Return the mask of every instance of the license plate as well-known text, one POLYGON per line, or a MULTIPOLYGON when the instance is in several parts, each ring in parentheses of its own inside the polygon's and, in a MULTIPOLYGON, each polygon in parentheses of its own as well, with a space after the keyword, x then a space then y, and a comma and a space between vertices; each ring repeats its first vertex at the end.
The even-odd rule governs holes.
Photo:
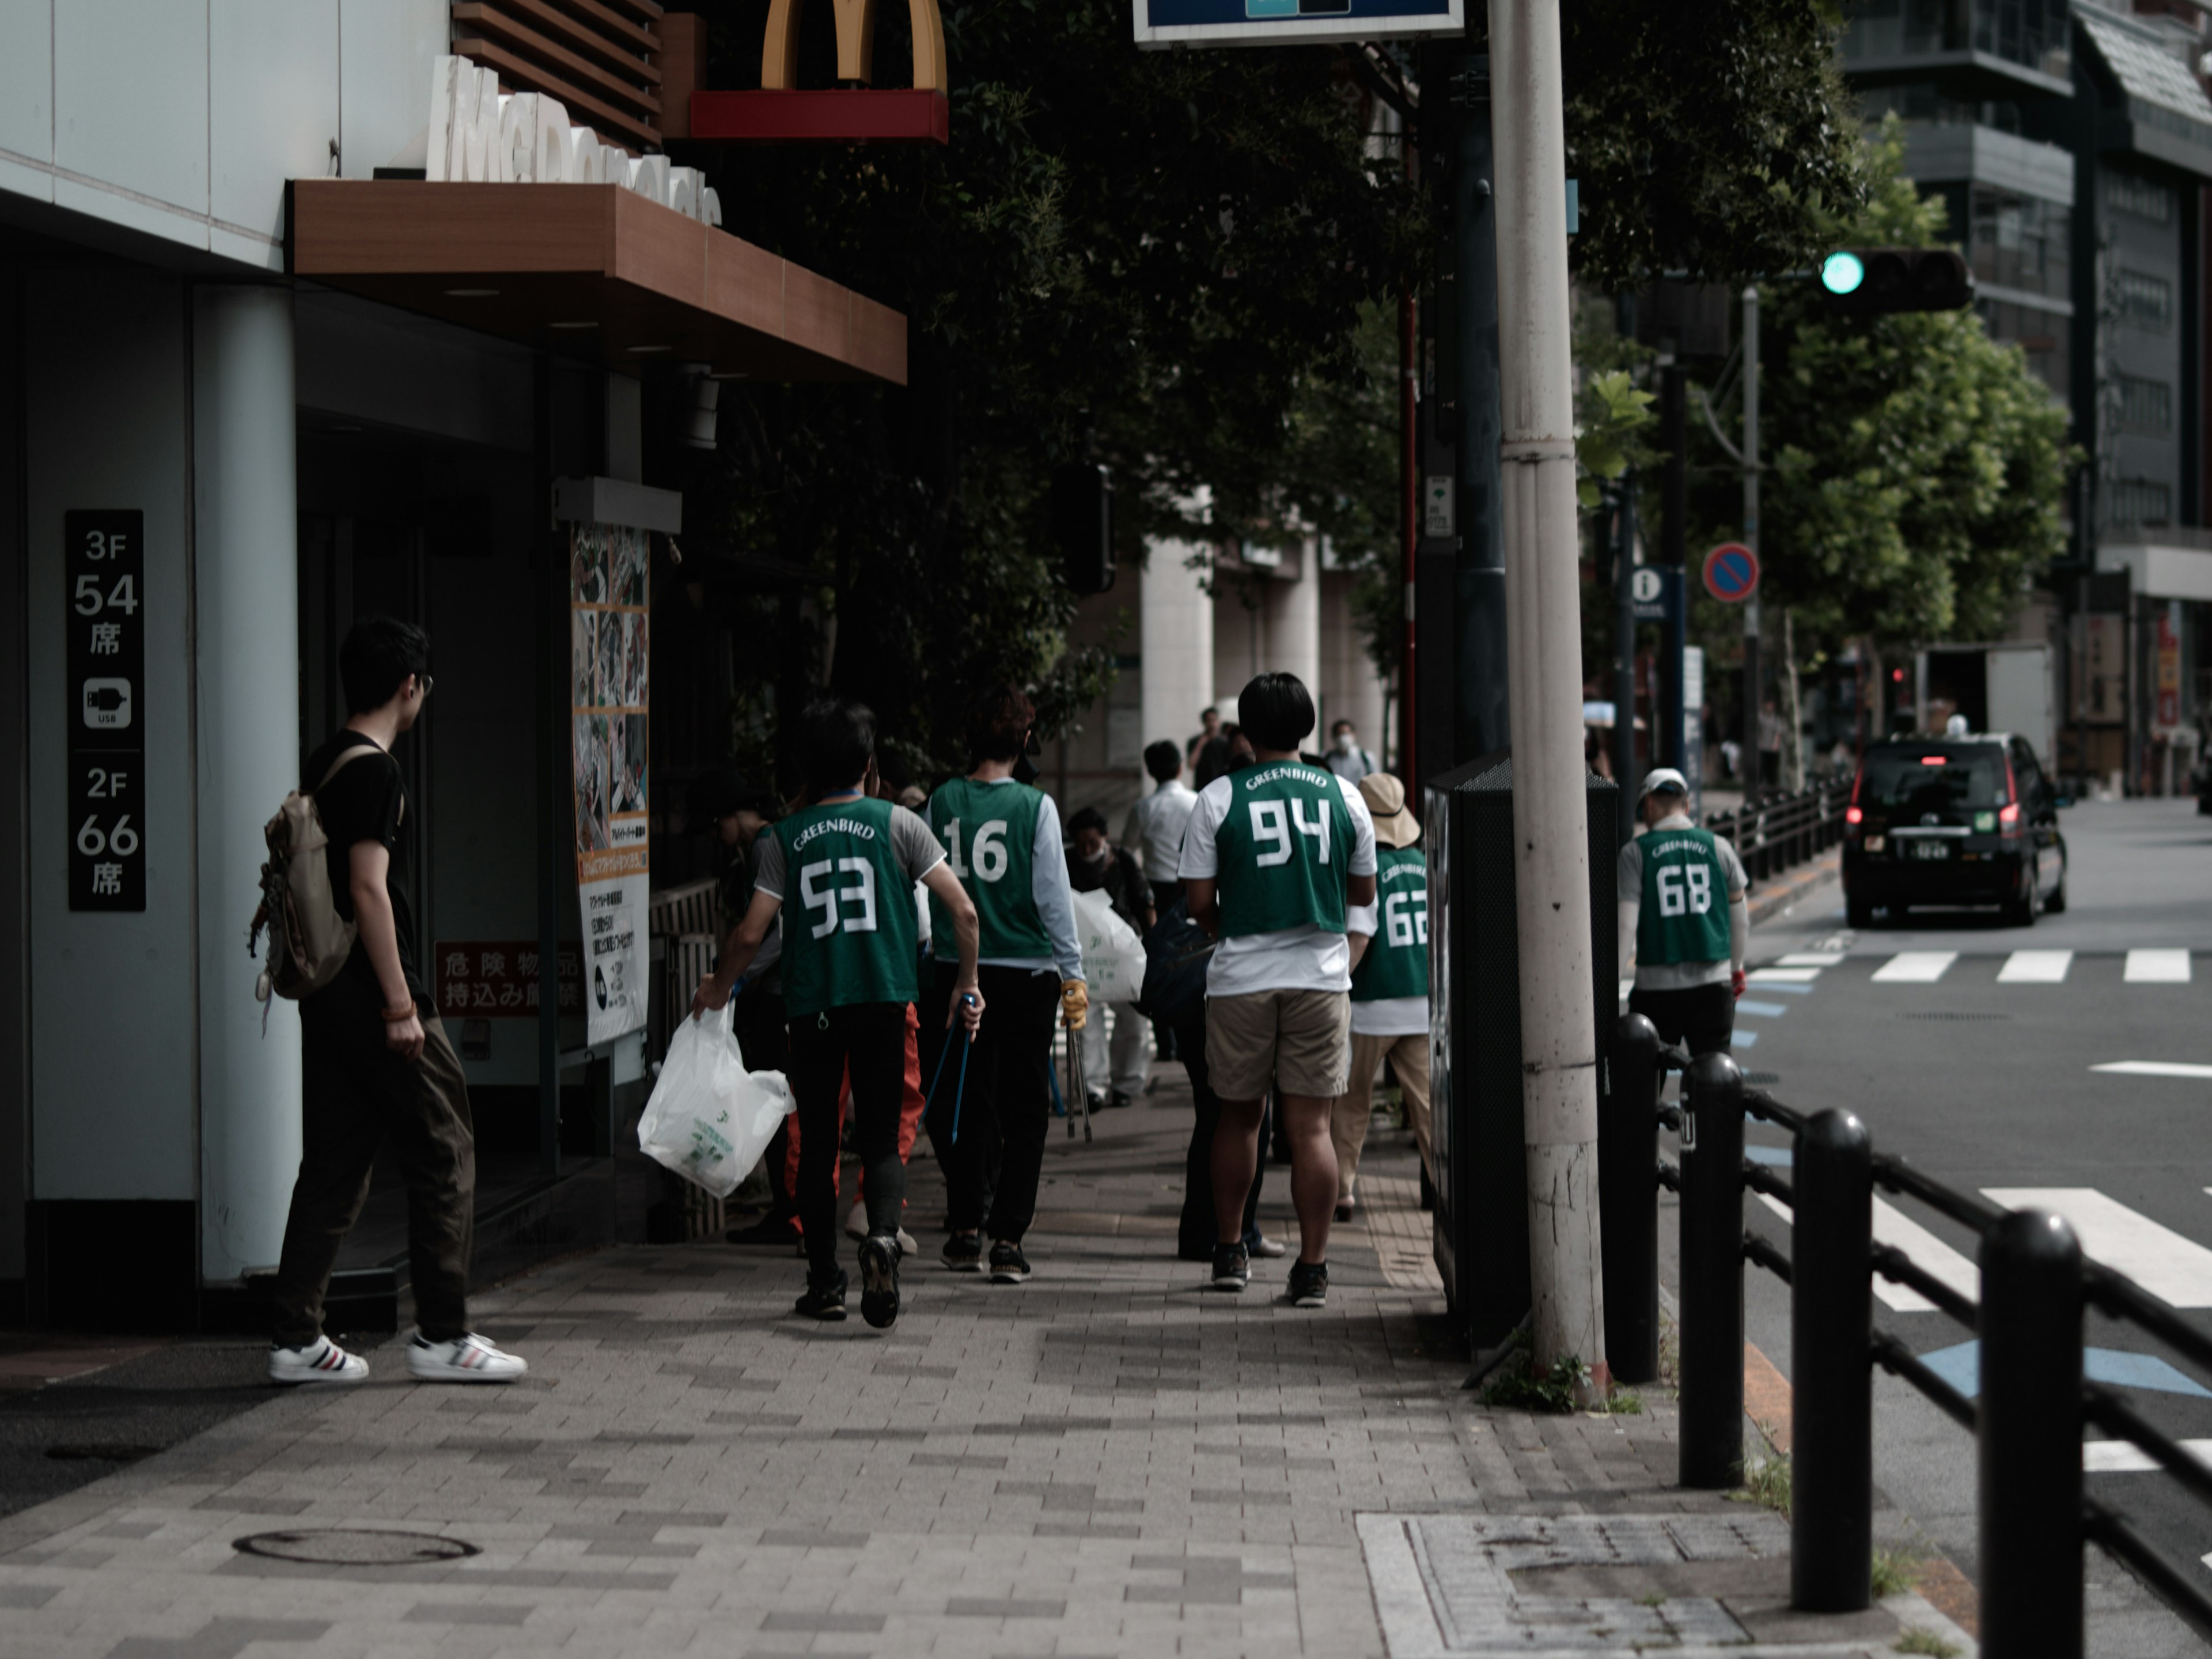
POLYGON ((1906 856, 1920 860, 1941 860, 1949 859, 1952 850, 1948 842, 1935 840, 1916 840, 1906 844, 1906 856))

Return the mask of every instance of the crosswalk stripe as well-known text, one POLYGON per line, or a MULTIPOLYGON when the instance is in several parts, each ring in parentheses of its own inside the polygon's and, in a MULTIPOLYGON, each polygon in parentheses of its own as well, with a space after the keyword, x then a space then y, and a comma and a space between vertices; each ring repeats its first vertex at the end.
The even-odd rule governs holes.
POLYGON ((2126 983, 2189 983, 2191 977, 2190 953, 2186 949, 2136 949, 2127 951, 2124 979, 2126 983))
POLYGON ((1999 983, 2060 983, 2065 980, 2075 952, 2065 950, 2023 950, 2012 952, 1997 976, 1999 983))
POLYGON ((1769 967, 1753 970, 1747 976, 1748 983, 1765 985, 1809 984, 1819 977, 1821 969, 1817 968, 1795 967, 1769 967))
POLYGON ((2008 1209, 2036 1207, 2054 1211, 2065 1218, 2079 1236, 2084 1253, 2176 1308, 2212 1308, 2212 1251, 2143 1216, 2093 1188, 1984 1188, 1984 1196, 2008 1209))
POLYGON ((1929 983, 1939 981, 1957 959, 1959 953, 1955 951, 1905 951, 1899 953, 1871 976, 1875 982, 1891 982, 1929 983))
POLYGON ((2089 1068, 2094 1073, 2199 1079, 2212 1079, 2212 1066, 2179 1062, 2141 1061, 2117 1061, 2094 1065, 2089 1068))
MULTIPOLYGON (((1980 1289, 1978 1270, 1974 1263, 1912 1218, 1878 1196, 1873 1200, 1872 1233, 1876 1243, 1894 1247, 1910 1257, 1916 1265, 1963 1297, 1978 1302, 1980 1289)), ((1893 1310, 1901 1312, 1935 1311, 1935 1304, 1917 1291, 1876 1274, 1872 1284, 1875 1296, 1893 1310)), ((1760 1194, 1761 1201, 1784 1220, 1795 1224, 1791 1206, 1770 1194, 1760 1194)))
MULTIPOLYGON (((2085 1474, 2141 1472, 2154 1471, 2161 1467, 2148 1454, 2127 1441, 2112 1440, 2084 1443, 2082 1468, 2085 1474)), ((2179 1442, 2182 1448, 2198 1462, 2212 1467, 2212 1439, 2188 1439, 2179 1442)), ((2212 1565, 2212 1556, 2208 1556, 2206 1565, 2212 1565)))
POLYGON ((1838 965, 1846 959, 1845 952, 1812 951, 1789 953, 1779 958, 1776 965, 1787 968, 1826 968, 1838 965))
POLYGON ((1738 1001, 1735 1006, 1739 1018, 1745 1015, 1766 1018, 1780 1018, 1789 1012, 1788 1005, 1745 999, 1738 1001))

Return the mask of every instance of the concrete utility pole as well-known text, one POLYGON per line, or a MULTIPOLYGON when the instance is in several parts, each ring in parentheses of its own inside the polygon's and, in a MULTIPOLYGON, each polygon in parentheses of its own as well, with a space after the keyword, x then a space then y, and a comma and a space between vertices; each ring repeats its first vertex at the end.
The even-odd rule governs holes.
POLYGON ((1607 1392, 1596 1166, 1596 1060, 1581 696, 1577 522, 1559 0, 1493 0, 1491 8, 1503 422, 1503 495, 1524 1111, 1531 1254, 1533 1361, 1542 1369, 1571 1354, 1589 1365, 1595 1395, 1607 1392))
MULTIPOLYGON (((1759 550, 1759 301, 1757 285, 1749 285, 1743 290, 1743 415, 1742 434, 1743 500, 1742 543, 1756 556, 1759 550)), ((1759 734, 1763 701, 1760 692, 1760 602, 1756 592, 1743 604, 1743 750, 1748 769, 1747 797, 1755 799, 1761 791, 1759 734)))

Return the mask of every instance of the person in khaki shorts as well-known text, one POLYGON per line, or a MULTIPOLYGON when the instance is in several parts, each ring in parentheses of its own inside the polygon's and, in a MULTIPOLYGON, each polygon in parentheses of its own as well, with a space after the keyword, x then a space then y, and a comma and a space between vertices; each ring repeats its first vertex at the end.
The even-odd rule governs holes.
POLYGON ((1238 721, 1255 748, 1256 763, 1218 779, 1201 793, 1185 830, 1179 866, 1191 917, 1221 940, 1208 967, 1205 1060, 1222 1110, 1211 1158, 1218 1235, 1212 1275, 1216 1289, 1239 1292, 1249 1284, 1249 1259, 1240 1233, 1245 1199, 1255 1174, 1262 1104, 1272 1084, 1291 1150, 1293 1201, 1300 1221, 1301 1252, 1289 1275, 1289 1300, 1300 1308, 1326 1305, 1326 1248, 1338 1182, 1329 1128, 1332 1105, 1348 1083, 1351 975, 1367 936, 1347 934, 1348 912, 1375 902, 1376 860, 1374 824, 1355 787, 1299 758, 1298 746, 1316 727, 1316 711, 1307 688, 1291 673, 1263 673, 1248 683, 1238 700, 1238 721))
POLYGON ((1331 1130, 1339 1176, 1334 1220, 1347 1223, 1353 1215, 1355 1179, 1372 1109, 1372 1083, 1386 1058, 1396 1074, 1415 1137, 1425 1183, 1431 1178, 1428 917, 1425 856, 1418 845, 1421 827, 1406 805, 1403 786, 1395 776, 1377 773, 1362 778, 1358 788, 1373 817, 1378 850, 1376 902, 1352 915, 1350 929, 1373 936, 1352 975, 1351 998, 1351 1068, 1349 1085, 1334 1104, 1331 1130))

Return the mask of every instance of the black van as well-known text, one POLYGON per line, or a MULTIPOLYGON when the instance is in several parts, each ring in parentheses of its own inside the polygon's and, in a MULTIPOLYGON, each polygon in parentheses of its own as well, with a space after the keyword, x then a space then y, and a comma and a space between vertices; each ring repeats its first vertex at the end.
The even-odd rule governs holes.
POLYGON ((1868 927, 1877 907, 1898 915, 1911 906, 1998 905, 2010 925, 2032 925, 2039 909, 2055 914, 2066 908, 2067 851, 2057 822, 2058 796, 2025 738, 1993 733, 1940 738, 1899 737, 1869 746, 1858 772, 1846 814, 1842 870, 1850 926, 1868 927))

